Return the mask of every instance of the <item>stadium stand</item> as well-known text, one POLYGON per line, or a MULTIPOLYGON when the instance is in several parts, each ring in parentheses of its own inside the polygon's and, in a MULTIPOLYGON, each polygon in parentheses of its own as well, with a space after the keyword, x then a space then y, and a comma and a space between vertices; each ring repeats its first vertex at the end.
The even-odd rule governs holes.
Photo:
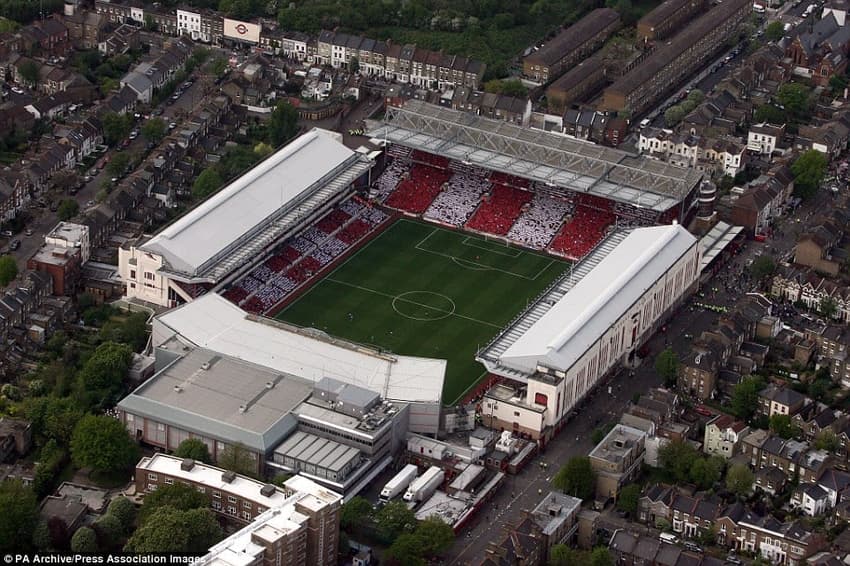
POLYGON ((540 193, 536 193, 530 205, 517 219, 507 234, 508 238, 521 244, 534 249, 545 249, 558 231, 567 215, 572 214, 574 207, 573 203, 568 201, 540 193))
POLYGON ((572 218, 564 224, 560 231, 549 246, 550 250, 572 259, 579 259, 583 257, 593 249, 605 235, 607 230, 615 221, 614 213, 586 206, 577 206, 572 218))
POLYGON ((386 213, 365 204, 355 197, 339 204, 313 225, 305 228, 301 233, 282 243, 272 255, 221 294, 224 298, 254 314, 267 314, 302 284, 306 283, 322 269, 348 250, 389 218, 386 213))
POLYGON ((428 165, 435 168, 446 169, 449 167, 449 159, 431 153, 415 150, 411 154, 411 160, 428 165))
POLYGON ((490 233, 496 235, 506 235, 514 223, 523 211, 523 207, 529 203, 533 196, 531 192, 504 185, 494 185, 489 197, 485 196, 482 203, 467 223, 466 228, 473 230, 490 233))
POLYGON ((484 177, 468 172, 457 172, 449 179, 444 188, 430 205, 423 216, 427 219, 457 227, 462 226, 473 213, 479 204, 481 197, 490 187, 489 181, 484 177))
POLYGON ((419 164, 414 164, 411 168, 407 177, 402 180, 386 200, 386 205, 396 209, 421 215, 432 203, 440 191, 443 185, 449 178, 450 174, 447 170, 419 164))

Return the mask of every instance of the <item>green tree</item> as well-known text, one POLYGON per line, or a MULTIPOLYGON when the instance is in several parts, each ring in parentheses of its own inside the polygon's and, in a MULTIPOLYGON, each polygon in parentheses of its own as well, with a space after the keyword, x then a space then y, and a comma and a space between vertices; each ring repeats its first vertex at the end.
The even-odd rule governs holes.
POLYGON ((829 81, 829 86, 834 97, 835 96, 842 96, 844 92, 848 85, 848 78, 846 75, 842 75, 836 74, 831 77, 829 81))
POLYGON ((200 438, 188 438, 180 443, 174 453, 175 456, 182 458, 190 458, 198 462, 211 463, 212 461, 207 445, 200 438))
POLYGON ((628 484, 619 491, 616 504, 618 509, 630 514, 632 517, 636 513, 638 506, 638 502, 641 495, 641 487, 637 484, 628 484))
POLYGON ((763 280, 772 275, 776 269, 776 265, 772 256, 765 254, 755 259, 750 266, 749 270, 754 279, 759 280, 763 280))
POLYGON ((807 121, 810 116, 811 96, 811 90, 807 87, 799 83, 785 83, 779 89, 777 95, 777 100, 782 107, 797 121, 807 121))
POLYGON ((439 556, 449 548, 454 540, 454 532, 451 526, 436 516, 429 516, 417 525, 414 535, 419 541, 419 546, 423 555, 429 557, 435 557, 439 556))
POLYGON ((826 173, 828 164, 826 156, 822 153, 816 150, 808 150, 800 155, 792 165, 791 169, 795 179, 795 194, 805 199, 810 198, 816 193, 826 173))
POLYGON ((687 99, 697 105, 701 104, 705 100, 705 95, 702 90, 698 89, 692 89, 688 94, 687 99))
POLYGON ((551 547, 549 555, 549 566, 580 566, 583 562, 583 558, 579 552, 565 544, 556 544, 551 547))
POLYGON ((123 153, 116 153, 106 167, 107 172, 114 176, 119 176, 124 173, 130 162, 130 156, 125 152, 123 153))
POLYGON ((739 418, 748 420, 757 412, 759 402, 758 394, 764 387, 764 383, 762 379, 757 376, 747 376, 740 383, 736 384, 733 390, 730 407, 733 414, 739 418))
POLYGON ((113 515, 109 514, 105 514, 96 521, 92 526, 97 534, 98 539, 105 548, 111 549, 118 545, 124 537, 124 529, 119 519, 113 515))
POLYGON ((163 507, 170 507, 177 510, 184 511, 201 508, 207 508, 209 504, 208 497, 190 485, 179 483, 162 486, 156 490, 146 495, 139 513, 140 524, 144 524, 159 509, 163 507))
POLYGON ((215 168, 209 168, 202 171, 195 180, 192 187, 192 195, 196 198, 200 199, 205 198, 218 190, 222 186, 223 182, 218 172, 215 168))
POLYGON ((298 123, 298 114, 296 109, 287 101, 280 101, 271 114, 268 124, 269 142, 276 148, 287 142, 296 136, 299 130, 298 123))
POLYGON ((715 456, 708 458, 703 458, 699 457, 693 461, 689 474, 691 482, 695 484, 700 489, 710 489, 721 479, 725 461, 720 457, 715 456))
POLYGON ((125 138, 129 133, 132 127, 130 119, 127 115, 122 115, 112 112, 104 114, 101 120, 103 129, 105 142, 110 145, 115 145, 125 138))
POLYGON ((57 209, 57 216, 60 221, 65 221, 69 220, 78 214, 79 210, 79 205, 77 201, 73 199, 63 199, 60 203, 57 209))
POLYGON ((589 566, 614 566, 615 562, 608 549, 608 548, 600 546, 593 549, 590 554, 589 566))
POLYGON ((765 31, 765 38, 769 41, 777 41, 781 39, 784 35, 784 26, 782 22, 778 21, 773 21, 766 26, 765 31))
POLYGON ((593 497, 595 490, 595 475, 588 457, 580 456, 571 458, 567 462, 556 474, 552 480, 553 486, 565 493, 581 499, 589 499, 593 497))
POLYGON ((794 425, 790 415, 775 414, 770 417, 769 422, 770 430, 784 439, 790 439, 798 435, 800 431, 798 427, 794 425))
POLYGON ((664 112, 664 116, 665 124, 668 128, 674 127, 682 121, 686 115, 685 109, 680 105, 674 105, 669 108, 664 112))
POLYGON ((744 464, 734 464, 726 471, 726 486, 729 491, 740 497, 746 496, 750 491, 752 487, 754 479, 752 471, 744 464))
POLYGON ((122 423, 113 417, 88 415, 81 419, 75 428, 71 441, 71 452, 74 463, 80 467, 86 467, 101 472, 118 472, 128 470, 138 461, 138 448, 122 423))
POLYGON ((14 280, 18 273, 18 268, 14 257, 10 255, 0 256, 0 286, 6 286, 13 280, 14 280))
POLYGON ((38 506, 35 494, 29 487, 25 487, 19 480, 4 480, 0 485, 0 527, 0 552, 6 553, 14 551, 26 551, 30 545, 33 531, 36 527, 38 516, 38 506))
POLYGON ((819 433, 815 439, 815 448, 819 450, 826 450, 832 452, 836 451, 840 444, 838 438, 832 430, 828 429, 824 429, 819 433))
POLYGON ((528 95, 528 88, 519 80, 515 79, 497 80, 488 81, 483 85, 486 92, 505 95, 525 99, 528 95))
POLYGON ((391 501, 379 510, 375 515, 375 524, 378 536, 380 540, 387 542, 395 540, 401 535, 405 533, 412 533, 416 524, 416 520, 413 511, 406 506, 403 502, 397 501, 391 501))
POLYGON ((99 550, 97 542, 97 538, 93 529, 84 525, 78 529, 71 538, 70 545, 71 551, 77 553, 93 553, 99 550))
POLYGON ((39 82, 39 67, 33 60, 27 59, 18 68, 18 72, 24 83, 31 88, 35 88, 39 82))
POLYGON ((754 122, 759 123, 768 123, 776 125, 780 125, 787 122, 787 117, 784 111, 771 104, 764 104, 757 108, 754 114, 754 122))
POLYGON ((254 477, 257 473, 257 460, 251 456, 254 454, 248 450, 244 445, 238 444, 229 444, 222 452, 218 459, 218 465, 226 469, 240 474, 254 477))
POLYGON ((274 151, 272 147, 268 144, 263 142, 260 142, 255 145, 253 149, 254 152, 258 157, 263 158, 269 155, 274 151))
POLYGON ((71 398, 51 397, 31 398, 25 402, 25 413, 32 426, 33 434, 38 437, 55 440, 58 444, 67 446, 70 440, 74 430, 84 413, 71 398))
POLYGON ((425 566, 426 562, 422 557, 421 540, 413 534, 404 533, 397 537, 382 557, 392 566, 425 566))
POLYGON ((342 505, 340 513, 340 528, 347 531, 352 531, 362 526, 371 519, 373 508, 370 502, 361 496, 356 496, 342 505))
POLYGON ((223 75, 227 69, 228 63, 224 58, 218 57, 211 62, 209 66, 210 72, 217 77, 219 77, 223 75))
POLYGON ((661 376, 667 386, 674 386, 677 380, 679 361, 675 352, 669 347, 657 354, 655 361, 655 369, 659 376, 661 376))
POLYGON ((823 316, 829 318, 833 318, 837 312, 838 308, 837 302, 832 298, 825 295, 819 302, 818 309, 819 313, 823 316))
POLYGON ((92 354, 78 373, 77 380, 77 387, 80 398, 85 401, 88 406, 102 406, 109 405, 116 400, 124 388, 124 380, 132 359, 132 353, 128 345, 111 342, 103 342, 92 354))
POLYGON ((35 527, 32 537, 32 544, 36 551, 43 552, 53 551, 52 544, 52 540, 50 535, 50 531, 45 520, 39 520, 35 527))
POLYGON ((137 512, 135 504, 129 498, 121 496, 114 499, 110 502, 106 513, 116 518, 121 526, 122 531, 125 535, 132 532, 137 512))
POLYGON ((350 73, 355 74, 360 71, 359 57, 352 57, 349 62, 348 67, 350 73))
POLYGON ((141 133, 149 142, 158 143, 166 135, 167 127, 163 119, 156 117, 148 120, 141 128, 141 133))
POLYGON ((681 440, 674 440, 667 443, 659 449, 658 457, 659 466, 667 471, 677 482, 684 483, 690 480, 690 471, 693 464, 700 456, 696 449, 690 444, 681 440))
POLYGON ((151 553, 179 553, 202 554, 222 538, 222 532, 217 520, 209 509, 178 510, 168 506, 157 509, 140 528, 136 530, 125 546, 125 551, 142 554, 151 553))

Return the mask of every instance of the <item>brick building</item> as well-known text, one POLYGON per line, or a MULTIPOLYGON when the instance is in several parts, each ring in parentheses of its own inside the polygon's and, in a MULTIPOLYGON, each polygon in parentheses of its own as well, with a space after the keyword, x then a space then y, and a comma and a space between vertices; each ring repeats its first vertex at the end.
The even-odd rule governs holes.
POLYGON ((546 90, 549 112, 559 114, 563 112, 573 104, 599 89, 606 84, 606 69, 601 57, 597 54, 581 62, 552 83, 546 90))
POLYGON ((682 80, 704 65, 737 31, 739 26, 752 12, 752 4, 746 0, 727 0, 696 20, 679 33, 667 44, 659 48, 641 63, 605 90, 599 109, 610 111, 629 111, 633 117, 644 113, 664 96, 674 90, 682 80))
POLYGON ((621 25, 619 14, 610 8, 600 8, 591 12, 570 27, 565 29, 539 49, 523 58, 523 76, 535 82, 546 83, 554 79, 598 49, 621 25))
POLYGON ((639 20, 637 24, 637 39, 639 43, 648 43, 667 38, 680 30, 685 23, 704 10, 707 4, 706 0, 666 0, 639 20))
POLYGON ((138 493, 151 492, 162 486, 178 482, 190 485, 208 497, 211 510, 229 522, 238 526, 249 525, 213 547, 198 564, 213 564, 235 552, 244 554, 239 563, 244 566, 306 564, 328 566, 337 564, 341 496, 301 476, 294 476, 285 482, 283 488, 193 461, 159 453, 149 457, 142 458, 135 468, 135 485, 138 493))

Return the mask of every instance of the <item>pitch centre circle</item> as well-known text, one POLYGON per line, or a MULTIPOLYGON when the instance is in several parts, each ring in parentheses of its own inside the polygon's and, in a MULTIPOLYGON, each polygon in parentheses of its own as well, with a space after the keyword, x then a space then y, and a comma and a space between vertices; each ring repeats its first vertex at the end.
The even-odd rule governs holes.
POLYGON ((420 321, 436 321, 450 317, 456 311, 456 305, 452 299, 442 294, 429 291, 409 291, 395 296, 392 301, 392 308, 397 314, 410 319, 420 321))

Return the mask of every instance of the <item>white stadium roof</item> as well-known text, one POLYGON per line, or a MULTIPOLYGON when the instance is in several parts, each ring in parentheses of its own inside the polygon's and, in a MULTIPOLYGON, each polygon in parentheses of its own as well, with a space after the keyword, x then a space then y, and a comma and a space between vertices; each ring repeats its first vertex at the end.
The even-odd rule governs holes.
MULTIPOLYGON (((296 221, 307 211, 304 205, 317 206, 322 202, 311 202, 320 190, 353 168, 356 175, 362 174, 367 159, 346 147, 321 130, 314 129, 282 148, 171 225, 140 246, 141 250, 161 255, 166 262, 165 271, 197 277, 219 262, 224 261, 238 246, 253 237, 259 237, 265 245, 288 225, 281 225, 281 220, 296 221)), ((337 192, 355 179, 346 176, 347 183, 337 183, 337 192)), ((327 200, 328 194, 321 201, 327 200)))
POLYGON ((314 382, 329 377, 377 392, 390 401, 440 403, 446 367, 446 360, 396 355, 377 351, 361 345, 331 337, 321 331, 301 328, 248 314, 216 293, 209 293, 193 301, 157 317, 157 322, 195 345, 314 382))
POLYGON ((617 232, 608 238, 570 273, 568 272, 481 352, 478 357, 491 372, 509 373, 511 377, 532 375, 539 364, 556 370, 567 371, 622 315, 652 285, 686 252, 696 244, 696 239, 680 225, 666 225, 617 232))

